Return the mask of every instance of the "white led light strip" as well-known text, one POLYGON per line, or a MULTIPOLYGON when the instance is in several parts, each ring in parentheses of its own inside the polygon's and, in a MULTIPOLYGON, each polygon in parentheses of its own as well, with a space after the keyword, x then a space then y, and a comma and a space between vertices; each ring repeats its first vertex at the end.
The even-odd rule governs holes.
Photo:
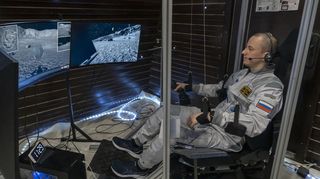
MULTIPOLYGON (((126 103, 118 110, 111 111, 105 112, 104 112, 87 117, 79 121, 82 121, 80 122, 96 119, 100 117, 115 114, 117 114, 117 117, 120 119, 118 120, 127 121, 132 121, 136 119, 137 115, 136 113, 129 111, 124 110, 129 104, 136 100, 140 100, 145 99, 149 100, 157 104, 158 105, 160 105, 160 101, 156 98, 146 97, 148 96, 142 95, 144 96, 139 96, 130 100, 130 101, 126 103), (130 118, 122 116, 125 115, 129 115, 130 118)), ((121 101, 123 101, 122 99, 121 101)), ((117 101, 116 103, 118 103, 117 101)))

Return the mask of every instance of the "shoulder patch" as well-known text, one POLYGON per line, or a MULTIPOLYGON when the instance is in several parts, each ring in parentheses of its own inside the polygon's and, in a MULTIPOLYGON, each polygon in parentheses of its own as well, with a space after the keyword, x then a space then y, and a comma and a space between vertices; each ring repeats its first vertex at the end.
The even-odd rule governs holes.
POLYGON ((280 83, 275 81, 276 82, 272 82, 265 85, 267 86, 264 87, 269 87, 273 88, 282 89, 283 88, 281 84, 280 83))
POLYGON ((263 95, 266 97, 268 97, 272 99, 276 99, 277 98, 273 95, 271 94, 267 94, 267 93, 263 95))
POLYGON ((252 93, 252 89, 248 86, 246 86, 248 85, 244 86, 240 89, 240 93, 244 96, 247 97, 252 93))
POLYGON ((263 100, 259 100, 257 104, 256 103, 256 107, 265 112, 270 113, 272 111, 273 107, 272 105, 263 100))

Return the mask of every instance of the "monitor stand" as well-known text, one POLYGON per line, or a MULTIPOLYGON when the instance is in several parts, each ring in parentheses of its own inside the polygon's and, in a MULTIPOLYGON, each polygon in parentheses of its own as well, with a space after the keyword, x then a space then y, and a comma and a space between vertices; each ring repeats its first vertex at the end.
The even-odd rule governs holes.
POLYGON ((68 69, 67 72, 67 77, 66 77, 68 97, 69 105, 70 123, 70 125, 72 133, 72 137, 70 139, 70 135, 69 137, 65 137, 60 140, 62 141, 66 141, 83 142, 102 142, 99 140, 94 140, 87 134, 77 126, 74 122, 74 116, 73 109, 72 98, 70 84, 69 76, 70 72, 70 69, 68 69), (76 133, 77 130, 85 139, 81 139, 77 138, 76 133))

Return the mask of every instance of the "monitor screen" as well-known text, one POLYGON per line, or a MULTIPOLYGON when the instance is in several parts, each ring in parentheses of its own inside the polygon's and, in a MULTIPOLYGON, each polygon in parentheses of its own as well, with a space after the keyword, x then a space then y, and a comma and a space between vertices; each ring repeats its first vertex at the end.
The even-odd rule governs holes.
POLYGON ((63 69, 68 68, 69 63, 69 59, 71 27, 71 22, 57 22, 49 21, 47 22, 14 23, 0 25, 0 48, 4 51, 19 63, 19 88, 23 88, 39 80, 49 76, 63 69))
POLYGON ((139 41, 140 39, 141 25, 137 24, 113 23, 104 23, 100 22, 96 23, 76 22, 72 22, 71 47, 71 56, 70 67, 76 67, 89 65, 96 64, 113 63, 122 62, 136 62, 138 59, 139 41))

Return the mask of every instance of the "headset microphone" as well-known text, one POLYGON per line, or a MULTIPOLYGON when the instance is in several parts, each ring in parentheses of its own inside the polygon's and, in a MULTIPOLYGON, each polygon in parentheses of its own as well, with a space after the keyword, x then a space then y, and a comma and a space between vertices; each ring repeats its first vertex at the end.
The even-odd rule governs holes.
POLYGON ((248 58, 249 61, 250 59, 250 61, 254 59, 266 59, 263 57, 264 58, 261 57, 259 58, 248 58))

